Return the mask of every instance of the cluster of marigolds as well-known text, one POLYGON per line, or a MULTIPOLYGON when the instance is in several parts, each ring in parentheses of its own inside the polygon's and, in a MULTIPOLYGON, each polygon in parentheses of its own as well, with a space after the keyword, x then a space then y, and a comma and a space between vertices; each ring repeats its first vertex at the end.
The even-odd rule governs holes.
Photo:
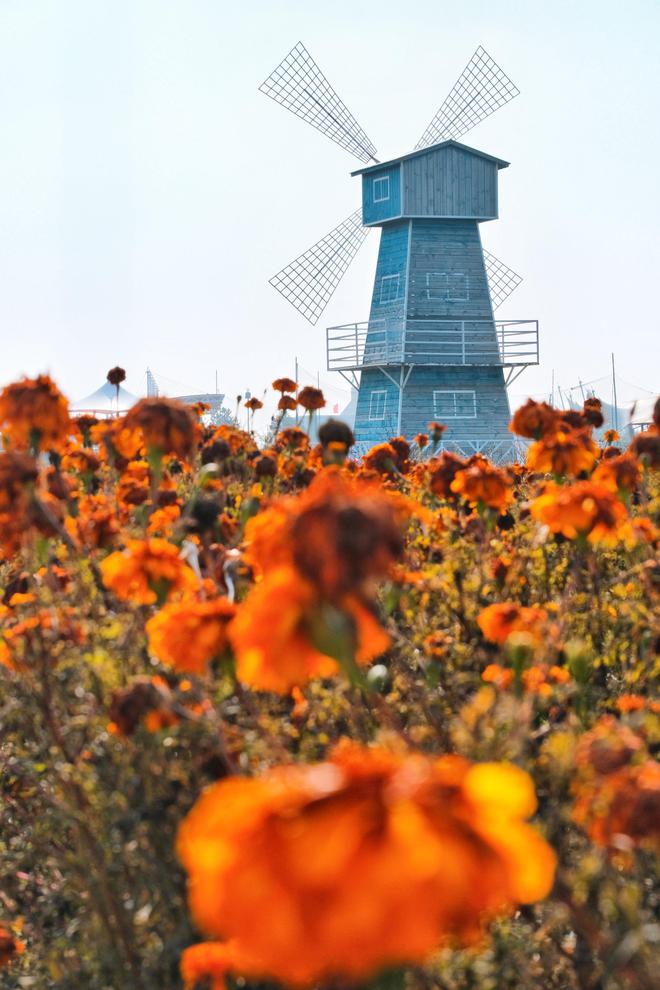
MULTIPOLYGON (((185 871, 190 916, 202 939, 181 953, 184 986, 223 987, 227 975, 300 987, 369 982, 385 971, 432 965, 442 951, 480 951, 491 927, 508 917, 542 925, 543 901, 559 903, 564 914, 544 923, 564 930, 561 952, 568 967, 575 937, 588 943, 588 982, 612 947, 572 885, 575 849, 590 850, 613 876, 637 870, 660 850, 660 766, 652 754, 660 741, 654 686, 658 672, 660 402, 654 423, 624 448, 613 430, 598 444, 593 433, 604 423, 597 398, 570 412, 530 400, 515 413, 510 430, 527 441, 525 465, 497 466, 478 453, 466 460, 443 447, 443 425, 434 422, 411 442, 395 437, 354 461, 351 429, 328 419, 313 446, 303 426, 324 403, 321 391, 278 378, 280 418, 262 444, 254 439, 259 400, 247 403, 248 427, 206 425, 208 410, 163 398, 140 399, 123 417, 74 416, 50 377, 15 381, 0 393, 1 692, 27 684, 62 780, 62 792, 83 822, 90 799, 91 741, 75 745, 80 726, 67 723, 76 690, 67 671, 70 656, 94 656, 96 631, 88 607, 106 623, 121 616, 122 650, 134 657, 100 700, 107 746, 164 745, 186 724, 210 726, 219 754, 202 793, 188 795, 188 812, 177 827, 176 854, 185 871), (239 708, 267 733, 269 756, 251 760, 241 749, 239 708), (323 712, 334 696, 359 713, 348 728, 323 712), (299 424, 279 429, 286 413, 299 424)), ((0 964, 29 970, 29 924, 17 910, 0 926, 0 964)), ((129 960, 131 911, 99 880, 99 912, 129 960)), ((646 972, 630 952, 623 973, 646 972)), ((95 863, 95 838, 80 832, 95 863)), ((124 373, 116 367, 108 378, 118 389, 124 373)))

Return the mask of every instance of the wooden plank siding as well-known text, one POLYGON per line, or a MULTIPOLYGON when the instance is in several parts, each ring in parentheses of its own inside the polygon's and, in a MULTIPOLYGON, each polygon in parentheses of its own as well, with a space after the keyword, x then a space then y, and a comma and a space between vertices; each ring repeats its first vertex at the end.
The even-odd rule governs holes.
MULTIPOLYGON (((497 182, 497 163, 454 147, 443 147, 402 162, 403 175, 402 214, 408 217, 469 218, 485 220, 498 218, 497 182)), ((363 182, 367 182, 371 176, 363 176, 363 182)))

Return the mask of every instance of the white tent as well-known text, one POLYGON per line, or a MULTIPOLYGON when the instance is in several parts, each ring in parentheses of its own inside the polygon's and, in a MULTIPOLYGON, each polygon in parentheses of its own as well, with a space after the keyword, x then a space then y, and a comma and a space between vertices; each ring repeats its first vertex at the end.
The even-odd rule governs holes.
POLYGON ((630 412, 630 422, 633 429, 642 429, 649 426, 653 421, 653 414, 656 398, 643 398, 635 401, 632 405, 630 412))
POLYGON ((70 409, 72 413, 89 413, 99 416, 107 416, 125 412, 139 399, 121 386, 117 392, 116 386, 107 381, 96 391, 71 405, 70 409))

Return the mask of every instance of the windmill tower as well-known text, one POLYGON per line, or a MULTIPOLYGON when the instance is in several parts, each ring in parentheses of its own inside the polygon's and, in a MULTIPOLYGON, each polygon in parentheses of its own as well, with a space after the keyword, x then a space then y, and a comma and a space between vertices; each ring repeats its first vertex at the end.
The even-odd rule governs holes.
POLYGON ((312 325, 316 323, 371 227, 381 227, 381 239, 368 320, 326 329, 327 369, 339 372, 358 392, 355 435, 361 450, 399 433, 410 439, 435 419, 447 425, 443 446, 465 454, 481 451, 497 461, 515 457, 515 442, 507 429, 510 415, 506 386, 529 365, 538 363, 538 322, 534 320, 495 320, 494 311, 520 283, 520 277, 482 247, 479 224, 498 217, 498 175, 509 163, 456 141, 462 135, 517 95, 517 88, 482 47, 478 48, 412 152, 381 164, 375 157, 376 149, 299 42, 259 88, 270 97, 321 131, 365 164, 351 175, 362 178, 362 207, 271 279, 271 283, 312 325))

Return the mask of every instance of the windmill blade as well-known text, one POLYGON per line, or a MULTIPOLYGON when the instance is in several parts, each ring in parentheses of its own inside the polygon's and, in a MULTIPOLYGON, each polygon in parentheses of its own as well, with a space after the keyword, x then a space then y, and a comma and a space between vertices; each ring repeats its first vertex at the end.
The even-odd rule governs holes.
POLYGON ((504 301, 523 281, 522 277, 505 265, 485 249, 483 253, 493 309, 497 309, 504 301))
POLYGON ((440 108, 426 129, 416 146, 415 151, 449 139, 457 139, 519 94, 519 90, 499 66, 483 48, 479 46, 440 108))
POLYGON ((370 229, 362 226, 362 210, 357 211, 269 280, 270 284, 302 314, 311 324, 315 325, 370 229))
POLYGON ((259 90, 313 126, 366 164, 375 159, 376 148, 332 87, 300 41, 294 47, 261 85, 259 90))

